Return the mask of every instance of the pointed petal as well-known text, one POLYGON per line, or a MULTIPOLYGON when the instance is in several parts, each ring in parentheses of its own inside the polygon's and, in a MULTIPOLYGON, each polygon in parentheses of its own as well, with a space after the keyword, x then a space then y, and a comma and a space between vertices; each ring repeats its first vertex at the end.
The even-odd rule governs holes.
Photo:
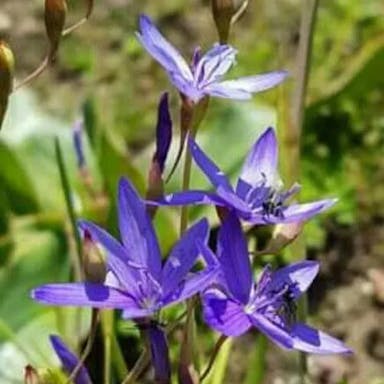
POLYGON ((163 294, 167 295, 173 291, 190 270, 195 263, 200 253, 197 242, 200 241, 206 243, 208 239, 209 229, 208 221, 206 219, 202 219, 187 230, 173 248, 163 268, 161 281, 162 281, 163 294))
POLYGON ((316 261, 306 260, 291 264, 285 267, 281 268, 276 271, 272 273, 272 280, 269 285, 269 289, 273 290, 276 286, 280 286, 285 283, 290 284, 294 284, 295 289, 291 292, 293 293, 295 300, 296 299, 309 288, 319 271, 320 264, 316 261))
POLYGON ((119 183, 118 201, 119 201, 118 211, 120 234, 125 248, 128 254, 130 259, 147 268, 153 277, 159 281, 161 272, 161 255, 159 245, 150 219, 147 213, 145 204, 129 181, 122 178, 119 183))
POLYGON ((226 73, 231 67, 234 64, 237 52, 234 48, 228 45, 223 45, 215 44, 207 53, 203 55, 199 61, 194 74, 195 82, 200 88, 210 84, 210 83, 219 81, 226 73))
POLYGON ((319 354, 351 353, 352 353, 352 350, 339 340, 323 332, 310 327, 304 324, 296 323, 291 332, 293 339, 293 348, 300 350, 304 352, 319 354))
POLYGON ((83 306, 97 308, 113 308, 122 309, 127 308, 140 309, 133 297, 117 289, 98 284, 88 283, 66 283, 62 284, 53 284, 43 285, 32 290, 31 295, 32 299, 44 304, 60 306, 83 306))
MULTIPOLYGON (((61 339, 58 335, 50 335, 50 341, 52 346, 60 360, 62 364, 64 370, 70 375, 77 365, 80 359, 71 351, 69 349, 61 339)), ((82 364, 81 367, 73 381, 76 384, 92 384, 90 377, 86 368, 82 364)))
POLYGON ((232 191, 233 189, 224 173, 214 164, 212 160, 208 158, 205 154, 193 139, 188 140, 189 149, 195 162, 204 173, 209 180, 216 188, 220 186, 225 190, 232 191))
POLYGON ((154 201, 146 201, 146 203, 150 205, 167 206, 192 205, 209 205, 211 204, 223 206, 226 203, 220 197, 213 193, 202 191, 197 190, 191 191, 181 192, 170 194, 161 199, 154 201))
POLYGON ((134 266, 130 266, 129 256, 123 246, 107 232, 95 224, 81 219, 78 223, 79 228, 83 231, 88 231, 94 241, 100 244, 104 248, 107 253, 107 259, 106 261, 108 266, 113 272, 122 287, 130 288, 133 294, 137 282, 138 270, 134 266))
POLYGON ((226 297, 224 293, 218 290, 210 290, 202 295, 203 311, 203 316, 205 321, 210 327, 223 334, 230 337, 234 337, 239 336, 246 332, 252 325, 242 306, 238 303, 226 297))
POLYGON ((244 304, 248 303, 252 284, 252 269, 248 253, 247 244, 239 221, 235 214, 231 212, 224 221, 218 235, 218 257, 230 292, 234 298, 244 304))
POLYGON ((278 157, 278 147, 276 135, 273 128, 268 128, 258 139, 253 146, 248 154, 243 166, 240 178, 253 187, 256 187, 259 183, 265 182, 269 185, 268 181, 274 179, 276 173, 278 157))
POLYGON ((161 172, 163 172, 165 164, 172 138, 172 121, 170 116, 168 100, 168 93, 164 93, 161 97, 160 102, 158 108, 158 115, 156 131, 156 151, 154 155, 154 159, 159 165, 161 172))
POLYGON ((260 214, 260 212, 250 215, 247 220, 251 223, 256 224, 272 225, 272 224, 300 222, 307 220, 316 215, 324 211, 329 208, 337 202, 337 199, 328 199, 310 203, 298 204, 294 204, 289 206, 283 210, 283 215, 279 216, 260 214))
POLYGON ((325 199, 327 200, 322 200, 309 203, 299 204, 293 204, 286 208, 283 212, 284 218, 277 222, 286 223, 307 220, 312 217, 326 210, 332 206, 337 202, 337 199, 325 199))
POLYGON ((293 339, 289 333, 271 321, 261 314, 255 313, 250 316, 251 321, 254 326, 263 333, 275 343, 283 348, 289 349, 293 349, 293 339))
POLYGON ((139 21, 140 32, 136 34, 139 40, 148 53, 164 67, 169 73, 178 73, 182 78, 191 82, 193 81, 193 77, 190 68, 178 51, 166 40, 158 30, 149 17, 145 15, 141 15, 139 21))
POLYGON ((246 202, 239 197, 238 195, 231 191, 229 191, 221 187, 217 187, 217 195, 227 204, 224 204, 228 207, 235 209, 240 217, 246 220, 247 220, 248 217, 252 215, 252 209, 248 206, 246 202))
POLYGON ((205 88, 206 92, 213 96, 233 99, 244 100, 251 98, 253 93, 257 93, 272 88, 277 85, 285 79, 288 73, 284 71, 277 71, 264 74, 240 78, 235 80, 229 80, 214 84, 212 84, 205 88))
POLYGON ((180 284, 178 288, 171 293, 171 294, 164 298, 162 302, 164 306, 181 302, 189 298, 198 293, 202 292, 214 283, 219 275, 220 270, 216 267, 211 268, 207 268, 200 272, 194 273, 187 277, 187 279, 180 284))
POLYGON ((148 331, 150 346, 151 358, 155 373, 155 383, 170 383, 171 374, 171 370, 168 345, 165 333, 157 324, 151 324, 148 331))

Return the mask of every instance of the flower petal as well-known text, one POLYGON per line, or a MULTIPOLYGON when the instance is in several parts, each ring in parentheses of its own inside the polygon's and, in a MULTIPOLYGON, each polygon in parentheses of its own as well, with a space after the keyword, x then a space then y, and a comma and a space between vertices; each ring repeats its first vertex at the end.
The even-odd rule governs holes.
POLYGON ((120 234, 125 248, 128 254, 130 259, 147 268, 153 277, 158 281, 160 280, 161 268, 161 255, 159 245, 150 219, 147 213, 145 204, 139 196, 131 183, 127 180, 122 178, 119 183, 118 199, 119 203, 118 210, 120 234))
POLYGON ((294 326, 291 332, 293 339, 293 348, 309 353, 324 354, 347 353, 352 353, 352 350, 339 340, 323 332, 310 327, 305 324, 298 323, 294 325, 294 326))
POLYGON ((95 224, 81 219, 78 223, 80 229, 89 232, 93 240, 99 243, 107 251, 107 259, 106 261, 108 266, 112 271, 122 287, 129 288, 133 294, 136 290, 136 284, 138 276, 138 268, 141 266, 129 265, 131 264, 128 253, 123 246, 107 232, 95 224))
POLYGON ((98 284, 88 283, 66 283, 62 284, 53 284, 43 285, 32 290, 31 297, 38 302, 45 304, 61 306, 83 306, 97 308, 114 308, 118 309, 131 308, 136 310, 140 310, 140 308, 133 297, 117 289, 98 284))
POLYGON ((233 80, 229 80, 212 84, 205 88, 206 92, 213 96, 233 99, 244 100, 251 98, 253 93, 255 93, 270 89, 277 85, 285 79, 288 73, 284 71, 277 71, 264 74, 245 77, 233 80))
POLYGON ((293 338, 288 332, 272 322, 264 316, 255 312, 254 314, 250 315, 250 319, 253 325, 259 330, 263 333, 275 343, 281 347, 288 349, 293 349, 293 338))
POLYGON ((248 330, 252 325, 242 306, 238 303, 226 297, 224 293, 216 289, 214 290, 210 290, 202 295, 203 311, 203 316, 205 321, 209 326, 227 336, 232 337, 240 336, 248 330))
POLYGON ((200 253, 197 241, 201 241, 205 244, 208 241, 209 227, 207 219, 202 219, 187 230, 173 248, 170 253, 163 268, 161 281, 162 281, 163 294, 167 295, 172 292, 185 277, 194 264, 200 253))
POLYGON ((146 201, 147 204, 152 205, 168 206, 189 205, 207 205, 212 204, 221 206, 226 205, 224 201, 220 197, 213 193, 203 191, 195 190, 190 191, 181 192, 170 194, 162 198, 155 201, 146 201))
POLYGON ((240 223, 234 212, 230 212, 224 222, 218 234, 218 256, 228 288, 234 298, 244 304, 248 303, 252 284, 252 270, 246 242, 240 223))
POLYGON ((170 116, 168 100, 168 93, 164 93, 161 97, 160 102, 158 108, 158 115, 156 131, 156 151, 154 155, 154 159, 159 165, 161 172, 164 170, 165 163, 168 153, 171 142, 172 136, 172 121, 170 116))
MULTIPOLYGON (((61 362, 64 370, 70 375, 77 366, 79 359, 73 352, 72 353, 58 335, 50 335, 50 342, 61 362)), ((73 380, 74 384, 92 384, 90 377, 86 368, 82 364, 81 367, 77 374, 73 380)))
POLYGON ((168 345, 165 333, 157 324, 150 324, 148 331, 150 346, 151 358, 155 373, 155 383, 170 383, 171 374, 171 370, 168 345))
POLYGON ((217 187, 217 195, 227 204, 224 204, 228 207, 235 209, 241 217, 245 219, 252 214, 252 210, 238 195, 231 191, 229 191, 221 187, 217 187))
POLYGON ((234 64, 237 52, 234 48, 228 45, 224 45, 216 44, 205 54, 201 57, 196 67, 194 75, 195 81, 195 85, 201 88, 213 82, 219 81, 226 73, 231 67, 234 64))
POLYGON ((282 223, 280 224, 288 223, 305 221, 329 208, 337 202, 337 199, 327 199, 310 203, 298 204, 294 204, 287 207, 283 210, 283 214, 278 216, 262 214, 258 213, 250 215, 251 216, 247 219, 250 223, 257 224, 264 224, 269 225, 282 223))
POLYGON ((205 154, 193 139, 189 139, 188 144, 193 158, 196 163, 210 181, 215 188, 221 187, 226 190, 231 191, 233 190, 227 178, 223 172, 214 164, 212 160, 208 158, 205 154))
POLYGON ((187 277, 185 281, 180 284, 177 290, 175 290, 169 295, 163 299, 162 304, 164 306, 177 303, 185 300, 196 294, 204 291, 215 282, 220 272, 219 268, 215 267, 208 267, 202 271, 194 273, 187 277))
POLYGON ((187 63, 180 54, 162 35, 158 30, 149 17, 145 15, 141 15, 139 21, 140 32, 136 34, 139 40, 148 53, 164 67, 167 71, 172 73, 174 72, 178 73, 186 80, 193 82, 193 75, 187 63))
POLYGON ((313 216, 326 210, 332 206, 337 202, 337 199, 325 199, 327 200, 322 200, 309 203, 299 204, 293 204, 286 208, 283 212, 284 216, 283 220, 278 222, 285 223, 307 220, 313 216))
POLYGON ((293 284, 295 288, 292 292, 294 299, 296 299, 309 288, 319 271, 320 264, 316 261, 306 260, 291 264, 285 267, 279 269, 272 273, 272 279, 269 285, 269 289, 274 290, 276 286, 280 286, 285 283, 288 284, 293 284))
POLYGON ((253 187, 255 187, 259 184, 265 182, 269 186, 274 179, 276 173, 278 158, 278 147, 276 135, 273 128, 270 127, 260 136, 251 149, 247 156, 242 169, 240 178, 253 187))

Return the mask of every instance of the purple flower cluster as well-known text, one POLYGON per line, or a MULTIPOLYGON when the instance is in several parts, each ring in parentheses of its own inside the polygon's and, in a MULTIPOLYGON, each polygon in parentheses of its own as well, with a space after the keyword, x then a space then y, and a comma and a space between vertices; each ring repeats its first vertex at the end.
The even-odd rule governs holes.
MULTIPOLYGON (((121 178, 118 191, 118 217, 121 242, 96 224, 83 220, 78 223, 79 229, 105 250, 106 276, 102 283, 86 282, 42 285, 31 292, 32 298, 40 303, 52 305, 120 309, 124 319, 133 319, 139 324, 149 324, 149 334, 152 359, 157 375, 170 376, 165 333, 151 320, 164 308, 200 294, 204 320, 210 327, 226 336, 239 336, 254 326, 283 348, 321 354, 351 352, 342 342, 297 320, 296 315, 296 302, 309 287, 319 271, 319 263, 312 261, 301 261, 274 271, 268 265, 255 280, 241 221, 261 225, 270 225, 305 221, 336 203, 334 199, 317 201, 303 204, 290 204, 289 200, 300 188, 296 184, 284 191, 277 172, 278 146, 274 128, 268 128, 260 135, 247 156, 235 187, 231 185, 227 177, 202 150, 193 139, 189 139, 189 150, 196 164, 212 184, 214 192, 195 190, 179 192, 147 201, 140 197, 131 182, 121 178), (158 241, 148 211, 149 206, 187 205, 188 204, 210 204, 221 208, 222 213, 215 254, 208 246, 209 226, 207 219, 201 219, 185 231, 163 263, 158 241), (191 273, 198 260, 204 267, 191 273)), ((248 99, 252 93, 273 87, 284 79, 287 74, 283 71, 226 81, 221 79, 234 63, 236 52, 230 45, 216 45, 203 56, 197 49, 189 66, 177 51, 160 33, 146 15, 140 18, 140 32, 136 35, 144 47, 166 70, 172 82, 184 96, 195 102, 207 95, 236 99, 248 99)), ((159 104, 156 149, 153 159, 152 171, 162 175, 172 136, 172 123, 168 109, 168 95, 163 95, 159 104)), ((56 336, 50 340, 68 372, 76 365, 76 358, 56 336)), ((77 383, 82 384, 88 383, 90 379, 82 366, 77 383)), ((158 178, 152 177, 154 184, 158 178)))

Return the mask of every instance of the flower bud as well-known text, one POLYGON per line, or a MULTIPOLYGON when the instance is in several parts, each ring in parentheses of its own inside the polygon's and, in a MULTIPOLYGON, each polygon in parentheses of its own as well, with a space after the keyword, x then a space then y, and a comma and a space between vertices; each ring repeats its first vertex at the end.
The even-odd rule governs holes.
POLYGON ((85 157, 84 153, 83 136, 83 127, 84 123, 82 119, 78 119, 74 124, 72 133, 73 145, 75 152, 77 163, 78 168, 81 169, 85 167, 86 165, 85 157))
POLYGON ((302 231, 304 222, 296 222, 281 224, 276 225, 272 235, 272 237, 265 249, 260 252, 263 254, 276 254, 292 242, 299 236, 302 231))
POLYGON ((83 250, 83 266, 85 277, 88 282, 97 283, 102 283, 105 281, 106 273, 106 268, 104 260, 102 255, 97 245, 92 238, 91 234, 86 230, 84 231, 83 250))
POLYGON ((12 52, 10 48, 4 41, 0 40, 0 129, 7 109, 9 96, 12 91, 13 84, 14 64, 14 57, 12 52))
MULTIPOLYGON (((156 132, 156 149, 152 161, 148 176, 148 187, 146 197, 151 200, 161 197, 163 194, 163 173, 172 138, 172 122, 169 110, 168 94, 164 93, 161 97, 158 108, 158 114, 156 132)), ((149 206, 148 211, 151 217, 153 217, 157 209, 153 206, 149 206)))
POLYGON ((24 384, 40 384, 41 382, 38 374, 35 368, 34 369, 31 365, 27 365, 25 368, 24 373, 24 384))
POLYGON ((46 31, 49 42, 49 49, 48 56, 49 60, 54 60, 56 54, 58 49, 64 27, 66 16, 67 9, 67 5, 65 0, 45 0, 45 23, 46 31))
POLYGON ((212 11, 214 19, 219 36, 220 43, 223 44, 227 43, 230 29, 231 23, 232 18, 236 11, 235 7, 234 0, 212 0, 212 11))

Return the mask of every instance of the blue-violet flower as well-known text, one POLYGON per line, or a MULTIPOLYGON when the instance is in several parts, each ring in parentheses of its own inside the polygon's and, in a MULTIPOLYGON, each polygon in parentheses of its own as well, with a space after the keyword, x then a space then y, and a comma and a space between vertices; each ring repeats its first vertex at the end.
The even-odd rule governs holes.
POLYGON ((189 139, 189 149, 195 162, 216 189, 215 193, 196 190, 174 193, 156 201, 149 202, 150 204, 161 205, 213 204, 235 210, 240 218, 254 224, 267 224, 288 223, 306 220, 332 206, 338 200, 334 199, 328 199, 302 204, 287 204, 286 200, 300 190, 299 184, 295 184, 289 189, 283 192, 278 184, 277 166, 278 160, 278 148, 276 136, 273 128, 268 128, 260 137, 252 147, 245 161, 235 189, 234 189, 225 175, 207 156, 193 139, 189 139))
POLYGON ((190 67, 185 60, 169 41, 165 39, 148 16, 142 15, 139 20, 139 32, 137 32, 137 36, 142 45, 148 52, 166 71, 173 85, 184 95, 194 102, 198 102, 202 98, 207 95, 224 98, 243 100, 251 98, 253 93, 260 92, 272 88, 284 80, 287 75, 287 71, 277 71, 259 75, 243 77, 238 79, 222 81, 222 78, 234 63, 237 52, 234 48, 229 45, 223 44, 216 44, 206 53, 202 56, 199 49, 196 49, 192 59, 192 63, 190 67))
POLYGON ((240 336, 252 327, 256 328, 278 345, 287 349, 295 349, 310 353, 326 354, 335 353, 347 353, 352 351, 340 341, 328 335, 305 324, 296 321, 296 301, 308 288, 319 271, 319 263, 312 261, 304 261, 295 263, 283 268, 273 271, 268 267, 263 270, 257 284, 253 281, 251 265, 247 249, 246 240, 242 232, 241 225, 235 214, 231 212, 225 220, 218 234, 217 261, 221 268, 221 275, 216 285, 209 288, 202 294, 204 321, 214 329, 228 336, 240 336))
POLYGON ((206 219, 202 219, 187 230, 173 248, 163 267, 159 245, 152 224, 146 211, 145 204, 129 181, 122 179, 119 184, 118 203, 118 211, 120 232, 122 244, 97 225, 87 221, 80 221, 79 226, 81 230, 89 232, 93 239, 105 248, 107 255, 107 275, 103 284, 85 282, 42 285, 32 291, 32 298, 41 303, 62 306, 85 306, 97 308, 110 308, 123 309, 123 318, 137 318, 149 316, 163 307, 186 299, 204 289, 217 271, 208 269, 199 272, 188 274, 200 254, 197 243, 206 243, 208 235, 209 227, 206 219))

